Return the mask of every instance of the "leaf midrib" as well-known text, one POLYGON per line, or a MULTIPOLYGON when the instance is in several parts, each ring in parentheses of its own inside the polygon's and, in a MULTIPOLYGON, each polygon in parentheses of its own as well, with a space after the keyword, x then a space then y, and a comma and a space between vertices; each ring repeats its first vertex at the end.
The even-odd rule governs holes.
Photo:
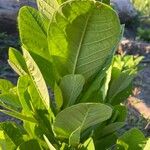
POLYGON ((88 25, 89 20, 91 16, 91 13, 89 13, 87 17, 84 29, 82 34, 81 37, 78 48, 76 58, 75 56, 75 60, 74 64, 72 74, 75 74, 76 73, 76 69, 78 60, 80 53, 80 52, 82 45, 83 42, 85 37, 88 25))

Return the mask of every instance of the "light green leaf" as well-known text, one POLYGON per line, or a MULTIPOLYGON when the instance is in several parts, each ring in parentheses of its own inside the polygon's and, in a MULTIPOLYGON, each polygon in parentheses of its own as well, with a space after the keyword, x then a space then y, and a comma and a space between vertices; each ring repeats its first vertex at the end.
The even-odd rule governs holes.
POLYGON ((0 79, 0 93, 8 93, 10 89, 14 87, 14 85, 9 81, 4 79, 0 79))
POLYGON ((63 104, 63 99, 62 92, 60 88, 57 84, 58 83, 55 83, 54 92, 54 94, 56 105, 57 110, 59 111, 63 104))
POLYGON ((81 132, 88 128, 106 120, 109 119, 112 113, 112 109, 108 106, 103 104, 97 103, 79 103, 81 104, 74 105, 65 109, 59 113, 56 117, 54 124, 54 130, 56 134, 59 138, 69 138, 72 133, 76 130, 80 128, 81 130, 81 132), (69 122, 68 120, 69 118, 69 122))
POLYGON ((62 68, 68 68, 68 74, 82 74, 86 80, 93 75, 95 75, 102 67, 108 56, 117 43, 118 41, 118 37, 120 34, 120 25, 118 17, 116 13, 112 8, 102 3, 94 1, 86 1, 83 0, 79 1, 69 1, 63 4, 59 9, 54 15, 49 27, 48 36, 49 50, 51 55, 63 58, 62 68))
POLYGON ((67 107, 73 105, 77 99, 77 98, 81 92, 84 84, 85 82, 84 78, 83 76, 78 74, 79 75, 74 75, 70 74, 72 75, 67 75, 62 78, 60 85, 60 87, 62 91, 64 102, 64 107, 67 107))
POLYGON ((43 135, 46 142, 49 148, 49 150, 56 150, 53 145, 52 145, 48 139, 45 135, 43 135))
POLYGON ((40 110, 41 108, 41 110, 44 109, 45 109, 45 105, 44 105, 43 101, 39 95, 39 92, 38 92, 36 87, 34 83, 31 81, 30 85, 28 89, 28 92, 30 96, 30 100, 32 101, 30 101, 33 111, 36 109, 40 110))
POLYGON ((56 77, 57 72, 56 74, 55 69, 53 66, 52 62, 49 61, 32 52, 30 52, 31 55, 34 60, 38 66, 43 75, 44 79, 49 87, 51 87, 52 91, 54 89, 55 81, 56 79, 57 81, 57 75, 56 77))
POLYGON ((48 110, 50 107, 50 100, 48 90, 46 84, 40 71, 34 60, 32 58, 27 50, 23 49, 23 53, 27 66, 29 73, 34 84, 37 90, 37 91, 43 102, 43 103, 48 110))
POLYGON ((52 17, 55 11, 58 9, 59 5, 57 1, 58 0, 37 0, 37 3, 39 11, 43 14, 50 20, 52 17))
POLYGON ((20 9, 18 19, 19 30, 21 41, 21 42, 26 49, 48 60, 49 60, 49 56, 50 56, 48 51, 47 38, 47 30, 45 26, 45 24, 47 21, 37 10, 33 8, 28 6, 25 6, 20 9))
POLYGON ((148 139, 145 146, 143 150, 150 150, 150 138, 148 138, 148 139))
POLYGON ((87 139, 84 143, 84 147, 87 149, 85 150, 95 150, 94 142, 92 138, 87 139))
POLYGON ((9 48, 9 60, 8 61, 10 65, 18 75, 25 75, 27 71, 27 67, 24 59, 21 53, 17 50, 13 48, 9 48))

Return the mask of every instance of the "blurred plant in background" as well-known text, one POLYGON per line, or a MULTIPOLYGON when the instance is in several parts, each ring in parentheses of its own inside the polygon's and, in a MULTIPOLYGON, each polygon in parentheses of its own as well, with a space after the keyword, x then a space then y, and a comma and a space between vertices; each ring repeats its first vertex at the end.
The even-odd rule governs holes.
POLYGON ((148 16, 150 16, 150 0, 143 0, 145 1, 139 0, 132 0, 133 3, 135 7, 141 15, 148 16))
POLYGON ((132 0, 134 6, 137 11, 138 11, 139 15, 139 27, 137 29, 137 37, 138 41, 140 39, 144 41, 148 41, 149 43, 150 39, 150 0, 143 0, 145 1, 137 0, 132 0))

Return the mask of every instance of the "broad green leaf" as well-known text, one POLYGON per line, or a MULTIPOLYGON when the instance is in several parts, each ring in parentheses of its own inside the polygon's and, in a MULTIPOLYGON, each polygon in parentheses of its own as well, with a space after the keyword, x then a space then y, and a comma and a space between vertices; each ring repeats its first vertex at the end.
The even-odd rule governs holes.
POLYGON ((118 41, 118 37, 120 34, 120 25, 118 17, 116 13, 112 8, 102 3, 94 1, 85 1, 83 0, 79 1, 69 1, 63 4, 59 9, 54 15, 51 22, 49 27, 48 36, 49 50, 51 55, 63 58, 64 61, 61 68, 68 68, 68 74, 81 74, 87 79, 92 76, 96 74, 102 67, 108 56, 117 43, 118 41))
POLYGON ((28 150, 26 149, 30 150, 34 150, 32 149, 37 150, 42 150, 42 149, 37 140, 31 139, 33 140, 30 140, 21 144, 17 149, 18 150, 28 150))
POLYGON ((14 85, 9 81, 4 79, 0 79, 0 94, 3 93, 8 93, 10 89, 14 87, 14 85))
POLYGON ((145 141, 146 139, 141 131, 135 128, 132 129, 124 133, 117 141, 117 149, 132 150, 141 150, 144 148, 142 148, 145 143, 145 141))
POLYGON ((60 88, 57 84, 58 83, 55 83, 54 92, 55 101, 57 110, 59 111, 63 104, 63 99, 62 92, 60 88))
POLYGON ((82 102, 93 102, 93 100, 95 100, 94 102, 102 102, 102 99, 101 88, 103 84, 103 79, 105 78, 106 74, 106 73, 108 69, 112 63, 113 57, 121 39, 122 39, 124 30, 124 26, 123 25, 121 29, 120 36, 118 38, 118 42, 111 51, 110 55, 108 56, 106 61, 105 61, 103 66, 101 70, 99 70, 97 74, 92 78, 84 88, 84 91, 83 91, 81 96, 80 97, 79 101, 82 102))
POLYGON ((55 11, 58 9, 59 5, 57 1, 58 0, 37 0, 37 3, 39 11, 43 14, 50 20, 52 17, 55 11))
POLYGON ((44 134, 44 138, 49 148, 49 150, 56 150, 52 144, 50 142, 46 136, 44 134))
POLYGON ((35 62, 32 58, 28 51, 24 49, 23 48, 23 53, 27 66, 29 73, 34 84, 43 102, 43 103, 48 110, 50 107, 50 102, 48 90, 45 82, 41 73, 41 72, 35 62))
POLYGON ((80 102, 93 102, 93 98, 95 101, 96 102, 102 102, 102 98, 100 97, 102 97, 101 90, 103 83, 103 81, 106 75, 106 73, 111 64, 114 52, 115 52, 115 47, 112 51, 112 54, 110 55, 109 56, 103 67, 104 68, 100 70, 95 77, 96 78, 93 78, 89 84, 85 86, 84 91, 83 91, 81 96, 80 98, 80 102))
POLYGON ((77 98, 81 92, 84 84, 85 82, 84 78, 83 76, 78 74, 79 75, 74 75, 70 74, 72 75, 67 75, 63 77, 60 83, 60 87, 62 91, 64 101, 64 105, 62 106, 67 107, 73 105, 77 99, 77 98))
POLYGON ((21 53, 17 50, 13 48, 9 48, 9 58, 8 62, 10 65, 18 75, 25 75, 27 71, 27 67, 24 59, 21 53))
POLYGON ((109 119, 112 113, 112 109, 108 106, 103 104, 97 103, 80 103, 67 108, 60 112, 56 117, 54 124, 54 130, 56 134, 59 138, 69 138, 72 133, 76 130, 80 128, 81 130, 81 132, 88 128, 106 120, 109 119), (69 118, 69 122, 68 120, 69 118))
POLYGON ((92 138, 87 139, 84 143, 84 147, 87 149, 85 150, 95 150, 94 142, 92 138))
MULTIPOLYGON (((2 131, 3 130, 4 135, 5 139, 12 142, 12 145, 11 150, 13 146, 14 148, 14 144, 16 147, 19 146, 23 141, 24 143, 23 134, 22 130, 19 129, 21 129, 20 125, 18 125, 13 123, 9 123, 3 122, 5 123, 0 123, 0 127, 2 131)), ((6 143, 7 145, 7 140, 6 143)))
POLYGON ((43 17, 37 10, 33 8, 28 6, 25 6, 20 9, 18 17, 19 32, 20 34, 21 42, 23 45, 27 50, 32 52, 48 60, 49 60, 49 56, 50 56, 48 51, 47 38, 47 30, 45 26, 46 21, 47 22, 46 18, 43 17))

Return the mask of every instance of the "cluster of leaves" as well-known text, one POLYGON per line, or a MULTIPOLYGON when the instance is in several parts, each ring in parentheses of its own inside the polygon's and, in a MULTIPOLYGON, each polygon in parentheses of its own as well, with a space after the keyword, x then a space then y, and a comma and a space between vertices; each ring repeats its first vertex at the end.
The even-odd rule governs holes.
MULTIPOLYGON (((132 130, 121 137, 118 136, 116 131, 124 126, 126 115, 126 107, 120 104, 129 96, 131 89, 131 83, 138 70, 137 65, 142 58, 135 58, 131 56, 114 56, 115 50, 119 41, 122 36, 120 23, 117 14, 110 6, 100 2, 91 0, 74 0, 70 1, 60 0, 37 0, 38 10, 27 6, 21 8, 19 12, 18 21, 19 30, 22 47, 22 53, 13 48, 9 48, 9 63, 19 76, 16 86, 9 81, 2 79, 0 81, 0 104, 4 109, 0 110, 1 112, 22 120, 22 125, 16 124, 9 122, 4 122, 0 124, 0 142, 2 149, 13 149, 22 150, 26 149, 45 150, 49 149, 52 150, 86 150, 123 149, 140 149, 141 140, 135 140, 142 137, 142 148, 147 146, 146 142, 147 140, 140 131, 132 130), (134 146, 130 144, 132 140, 137 142, 134 146), (49 88, 53 92, 54 96, 50 96, 49 88), (134 132, 135 139, 129 134, 134 132)), ((110 1, 102 1, 108 4, 110 1)))

